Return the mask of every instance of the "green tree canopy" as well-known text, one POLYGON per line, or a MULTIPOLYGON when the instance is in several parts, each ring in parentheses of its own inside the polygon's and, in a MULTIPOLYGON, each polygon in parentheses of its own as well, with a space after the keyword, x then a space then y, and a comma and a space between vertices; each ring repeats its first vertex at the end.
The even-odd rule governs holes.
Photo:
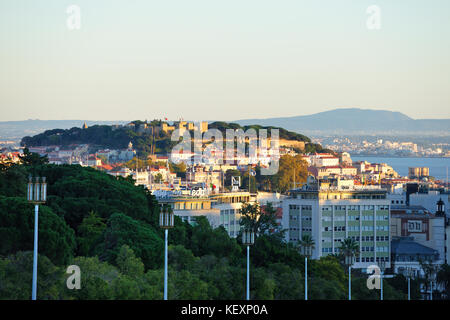
POLYGON ((137 256, 141 258, 146 268, 155 268, 162 266, 163 258, 163 241, 158 235, 153 228, 137 221, 121 213, 115 213, 107 220, 107 227, 103 234, 103 242, 97 246, 96 251, 100 258, 104 259, 112 263, 116 260, 122 246, 127 245, 135 252, 137 256))
MULTIPOLYGON (((0 255, 12 254, 19 251, 33 250, 34 244, 34 206, 28 203, 26 199, 19 197, 6 197, 0 196, 0 255)), ((65 264, 74 254, 76 245, 74 231, 68 227, 63 218, 56 215, 50 207, 40 205, 39 208, 39 234, 38 249, 40 253, 51 259, 51 261, 57 264, 65 264)))

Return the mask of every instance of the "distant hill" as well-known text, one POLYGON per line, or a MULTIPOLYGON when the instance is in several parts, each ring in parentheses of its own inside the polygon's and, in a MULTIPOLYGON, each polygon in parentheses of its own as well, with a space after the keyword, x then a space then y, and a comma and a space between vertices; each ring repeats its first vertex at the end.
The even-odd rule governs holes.
POLYGON ((69 129, 73 127, 77 127, 81 128, 85 121, 88 126, 96 124, 100 125, 121 124, 128 123, 125 121, 101 121, 79 120, 33 120, 29 120, 19 121, 0 121, 0 140, 12 139, 16 140, 20 140, 22 137, 34 135, 45 131, 57 128, 64 129, 69 129))
MULTIPOLYGON (((21 145, 26 147, 55 145, 68 146, 74 144, 88 144, 102 148, 119 149, 124 149, 131 141, 140 156, 146 156, 152 152, 152 143, 155 147, 153 152, 158 153, 169 153, 178 142, 171 140, 171 133, 166 133, 162 130, 156 131, 154 137, 150 128, 151 124, 146 122, 137 120, 132 122, 132 125, 117 126, 107 125, 97 125, 89 126, 85 129, 79 127, 72 127, 69 129, 51 129, 32 136, 26 136, 22 138, 21 145)), ((279 130, 280 145, 290 146, 304 152, 332 152, 329 150, 325 149, 319 144, 312 143, 310 138, 301 134, 289 131, 282 128, 275 128, 279 130)), ((276 127, 270 126, 261 126, 257 125, 241 126, 235 123, 216 122, 209 124, 209 128, 214 128, 220 130, 225 138, 227 129, 242 129, 246 131, 251 128, 256 130, 263 129, 273 129, 276 127)), ((159 126, 158 121, 156 121, 155 126, 159 126)), ((193 138, 193 131, 191 135, 193 138)))
POLYGON ((241 125, 256 124, 265 126, 269 125, 274 126, 279 126, 289 130, 306 134, 343 134, 347 135, 366 134, 382 134, 386 135, 405 134, 425 134, 446 135, 450 135, 450 119, 425 119, 415 120, 399 112, 353 108, 347 108, 345 109, 337 109, 304 116, 286 117, 262 119, 247 119, 233 121, 241 125))

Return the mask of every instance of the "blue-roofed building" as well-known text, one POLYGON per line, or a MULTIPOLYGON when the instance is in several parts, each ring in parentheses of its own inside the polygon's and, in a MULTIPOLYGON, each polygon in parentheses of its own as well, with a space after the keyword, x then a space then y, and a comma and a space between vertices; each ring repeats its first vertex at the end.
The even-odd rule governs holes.
POLYGON ((413 237, 394 237, 391 242, 392 270, 395 273, 400 273, 405 274, 407 269, 413 269, 415 276, 423 276, 424 273, 421 266, 420 261, 428 261, 434 264, 439 265, 441 261, 440 259, 438 250, 425 246, 415 241, 413 237))
POLYGON ((447 227, 445 215, 438 212, 434 213, 421 206, 415 205, 402 206, 400 205, 391 205, 390 215, 391 214, 390 224, 391 224, 390 228, 392 240, 395 237, 412 237, 415 242, 424 246, 435 250, 439 253, 438 264, 448 263, 447 254, 447 242, 446 229, 447 227))

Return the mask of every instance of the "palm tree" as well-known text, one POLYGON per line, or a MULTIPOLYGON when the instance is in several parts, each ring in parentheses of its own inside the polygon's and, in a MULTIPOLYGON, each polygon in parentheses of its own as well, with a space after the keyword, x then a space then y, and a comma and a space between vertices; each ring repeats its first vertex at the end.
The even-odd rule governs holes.
POLYGON ((312 250, 313 251, 315 247, 315 243, 313 239, 310 235, 303 235, 302 238, 298 243, 301 249, 302 254, 308 257, 309 259, 312 254, 312 250))
POLYGON ((340 254, 344 255, 343 256, 348 258, 349 260, 345 261, 345 265, 350 266, 352 263, 353 259, 349 258, 357 257, 359 254, 359 246, 357 242, 354 239, 350 238, 345 238, 341 243, 341 250, 340 254))
POLYGON ((423 285, 424 283, 425 295, 428 291, 429 288, 430 290, 430 298, 431 300, 432 290, 433 290, 432 285, 435 280, 438 271, 437 266, 434 265, 432 260, 430 259, 424 259, 418 258, 419 262, 424 273, 424 274, 422 278, 423 285))
POLYGON ((443 287, 443 293, 446 299, 450 298, 450 266, 447 264, 443 264, 445 265, 442 265, 437 274, 437 283, 443 287))

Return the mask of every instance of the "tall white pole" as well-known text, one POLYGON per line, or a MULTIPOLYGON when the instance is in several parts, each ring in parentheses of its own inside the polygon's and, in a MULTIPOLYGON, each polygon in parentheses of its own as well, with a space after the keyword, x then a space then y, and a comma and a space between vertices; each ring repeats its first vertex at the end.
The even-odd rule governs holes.
POLYGON ((381 278, 381 300, 383 300, 383 271, 382 271, 380 276, 381 278))
POLYGON ((248 244, 247 249, 247 282, 246 299, 249 300, 250 300, 250 247, 248 244))
POLYGON ((410 287, 410 277, 408 277, 408 300, 411 300, 410 287))
POLYGON ((349 280, 348 287, 348 299, 351 300, 351 266, 349 266, 348 269, 349 280))
POLYGON ((167 300, 167 289, 168 271, 168 229, 165 229, 165 262, 164 281, 164 300, 167 300))
POLYGON ((308 279, 307 270, 307 263, 308 261, 306 256, 305 258, 305 300, 308 300, 308 288, 307 277, 308 279))
POLYGON ((37 286, 37 269, 38 249, 38 204, 35 204, 35 217, 34 238, 34 245, 33 266, 33 270, 32 289, 32 300, 36 300, 37 286))

